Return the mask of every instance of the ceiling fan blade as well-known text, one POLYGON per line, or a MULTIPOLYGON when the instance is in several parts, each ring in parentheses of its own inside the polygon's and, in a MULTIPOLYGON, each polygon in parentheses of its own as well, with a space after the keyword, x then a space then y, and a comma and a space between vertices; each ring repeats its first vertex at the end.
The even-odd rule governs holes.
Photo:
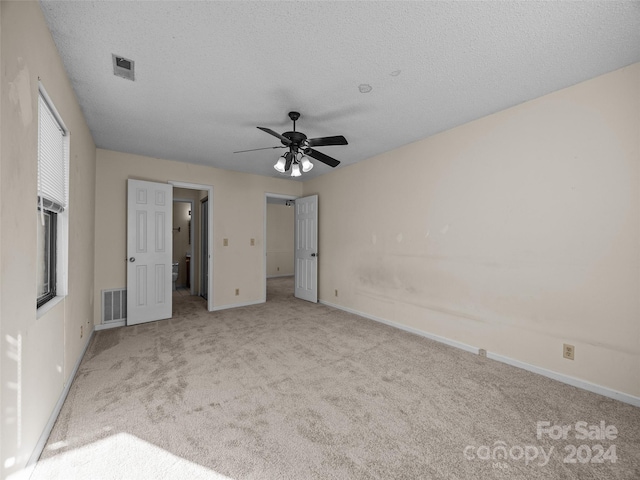
POLYGON ((340 161, 337 160, 318 151, 310 148, 305 150, 305 154, 330 166, 335 167, 339 165, 340 161))
POLYGON ((276 137, 280 139, 285 145, 289 145, 293 142, 289 139, 268 128, 262 127, 256 127, 259 129, 276 137))
POLYGON ((285 172, 286 172, 290 169, 293 158, 293 156, 291 152, 286 152, 285 155, 286 160, 285 167, 285 172))
POLYGON ((342 145, 347 145, 348 143, 344 136, 332 136, 330 137, 321 137, 312 139, 308 139, 308 143, 310 147, 319 146, 342 145))
POLYGON ((240 153, 256 151, 261 150, 272 149, 281 148, 285 148, 287 147, 283 145, 279 145, 281 146, 268 147, 245 150, 232 152, 235 153, 240 153))

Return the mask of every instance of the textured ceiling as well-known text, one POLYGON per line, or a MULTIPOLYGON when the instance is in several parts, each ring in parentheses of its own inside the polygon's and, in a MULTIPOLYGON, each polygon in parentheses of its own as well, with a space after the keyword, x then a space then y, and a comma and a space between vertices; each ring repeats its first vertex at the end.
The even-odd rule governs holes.
MULTIPOLYGON (((294 109, 302 113, 296 128, 311 137, 345 135, 350 145, 316 148, 342 161, 341 167, 627 65, 640 61, 640 2, 295 2, 41 1, 42 7, 97 146, 102 148, 278 177, 273 165, 282 149, 233 154, 237 150, 276 146, 280 141, 255 128, 260 125, 281 133, 292 128, 286 113, 294 109), (112 53, 135 60, 135 83, 113 75, 112 53), (370 93, 360 93, 359 85, 371 85, 370 93)), ((315 168, 300 178, 307 179, 333 170, 315 161, 315 168)))

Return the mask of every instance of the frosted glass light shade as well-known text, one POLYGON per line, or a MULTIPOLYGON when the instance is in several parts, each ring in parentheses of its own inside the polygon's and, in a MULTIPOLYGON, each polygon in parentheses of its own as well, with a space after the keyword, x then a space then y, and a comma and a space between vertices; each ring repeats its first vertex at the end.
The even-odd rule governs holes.
POLYGON ((281 156, 278 160, 274 166, 274 169, 281 173, 285 173, 285 169, 286 159, 284 156, 281 156))
POLYGON ((307 156, 302 156, 301 161, 302 171, 306 173, 312 169, 314 165, 313 164, 307 156))
POLYGON ((292 177, 296 177, 301 176, 299 165, 297 163, 292 166, 292 171, 291 175, 292 177))

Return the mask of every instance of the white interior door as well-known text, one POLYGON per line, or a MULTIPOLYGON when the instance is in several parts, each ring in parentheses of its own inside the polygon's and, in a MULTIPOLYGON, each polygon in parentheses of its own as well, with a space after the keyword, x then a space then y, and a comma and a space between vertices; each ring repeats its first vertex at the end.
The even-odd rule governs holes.
POLYGON ((201 290, 200 295, 207 299, 208 299, 208 280, 209 276, 208 267, 209 262, 208 235, 209 228, 208 227, 208 198, 201 201, 201 276, 201 290))
POLYGON ((318 299, 317 275, 318 271, 317 267, 318 223, 318 195, 314 195, 307 197, 295 199, 295 297, 316 303, 318 299))
POLYGON ((172 223, 173 185, 128 179, 127 271, 127 326, 168 318, 172 317, 172 295, 171 286, 172 264, 172 223))

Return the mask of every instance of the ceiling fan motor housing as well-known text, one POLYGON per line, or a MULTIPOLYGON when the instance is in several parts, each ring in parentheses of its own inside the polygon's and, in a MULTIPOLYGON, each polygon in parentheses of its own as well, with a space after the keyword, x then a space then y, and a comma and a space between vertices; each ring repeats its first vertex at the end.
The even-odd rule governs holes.
MULTIPOLYGON (((303 149, 304 142, 306 141, 307 137, 306 135, 300 132, 291 131, 289 132, 284 132, 282 135, 292 141, 290 145, 294 150, 303 149)), ((288 144, 283 141, 281 141, 284 146, 288 144)))

